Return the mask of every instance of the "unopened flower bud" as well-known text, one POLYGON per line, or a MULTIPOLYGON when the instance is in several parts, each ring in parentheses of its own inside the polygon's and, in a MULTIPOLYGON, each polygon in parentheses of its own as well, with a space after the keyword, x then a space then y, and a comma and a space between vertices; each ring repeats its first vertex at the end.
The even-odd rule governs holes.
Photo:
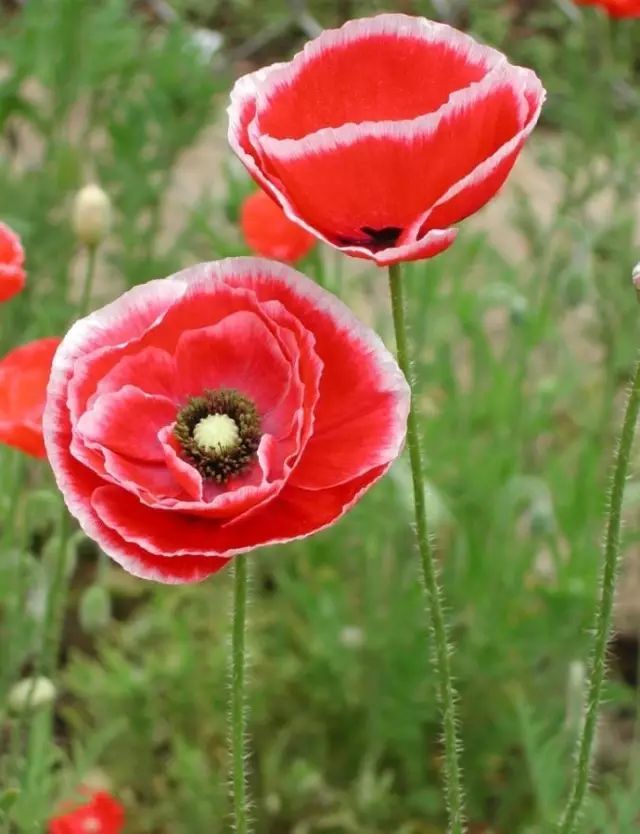
POLYGON ((10 708, 17 712, 21 712, 30 709, 35 709, 48 704, 54 700, 56 693, 54 685, 49 678, 41 676, 33 678, 33 677, 23 679, 14 685, 9 692, 7 700, 10 708))
POLYGON ((340 634, 340 641, 346 648, 353 649, 358 649, 364 644, 364 634, 361 628, 350 625, 343 628, 340 634))
POLYGON ((80 241, 87 246, 92 247, 96 246, 103 241, 109 231, 111 223, 111 203, 107 194, 97 184, 89 184, 81 189, 76 195, 73 206, 72 223, 74 231, 80 241))

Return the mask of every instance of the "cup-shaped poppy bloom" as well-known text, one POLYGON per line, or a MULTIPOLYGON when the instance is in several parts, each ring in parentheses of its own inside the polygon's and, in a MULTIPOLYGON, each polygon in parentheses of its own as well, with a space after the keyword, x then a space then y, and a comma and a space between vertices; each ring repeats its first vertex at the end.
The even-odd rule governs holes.
POLYGON ((35 457, 45 457, 45 452, 42 431, 42 419, 46 396, 46 390, 54 354, 60 342, 58 338, 48 337, 31 342, 14 349, 0 360, 0 442, 19 449, 35 457))
POLYGON ((0 302, 7 301, 24 288, 26 277, 24 269, 24 253, 19 238, 13 230, 4 223, 0 222, 0 302))
POLYGON ((87 801, 79 805, 73 805, 67 809, 63 808, 62 812, 49 822, 48 834, 120 834, 123 828, 125 816, 123 807, 107 791, 97 791, 87 801))
POLYGON ((409 402, 408 386, 393 358, 375 334, 361 324, 339 300, 290 267, 256 258, 236 258, 195 266, 168 278, 136 287, 112 303, 73 325, 55 356, 44 417, 45 443, 57 482, 72 514, 103 550, 133 574, 170 583, 197 581, 222 568, 233 555, 264 545, 303 537, 333 523, 388 469, 403 445, 409 402))
POLYGON ((278 204, 263 191, 259 191, 247 197, 242 204, 240 217, 241 227, 246 243, 256 254, 288 263, 294 263, 306 255, 316 243, 316 238, 300 226, 288 219, 278 204))
POLYGON ((630 18, 640 18, 640 0, 574 0, 579 5, 588 5, 601 7, 610 17, 619 19, 630 18))
POLYGON ((287 216, 320 238, 352 256, 371 259, 381 265, 430 257, 446 249, 456 238, 455 224, 482 207, 504 182, 538 118, 544 98, 544 89, 533 71, 509 64, 504 55, 443 24, 399 14, 387 14, 349 22, 339 29, 324 32, 287 63, 276 64, 239 78, 231 94, 229 142, 255 180, 281 205, 287 216))

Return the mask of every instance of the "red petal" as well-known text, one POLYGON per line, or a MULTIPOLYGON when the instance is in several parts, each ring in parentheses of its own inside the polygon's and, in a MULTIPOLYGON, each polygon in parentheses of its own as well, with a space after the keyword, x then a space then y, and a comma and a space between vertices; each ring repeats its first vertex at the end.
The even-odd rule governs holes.
POLYGON ((58 338, 43 338, 29 343, 10 351, 0 362, 0 441, 38 457, 44 456, 41 427, 47 386, 53 357, 60 342, 58 338))
POLYGON ((451 223, 459 222, 485 205, 503 184, 511 170, 526 140, 534 128, 539 116, 544 99, 542 91, 528 90, 526 98, 527 113, 524 125, 513 137, 488 158, 479 164, 469 173, 452 186, 447 193, 443 195, 421 223, 420 235, 430 228, 440 228, 451 223))
POLYGON ((0 266, 21 267, 24 263, 24 252, 18 236, 11 228, 4 223, 0 221, 0 266))
POLYGON ((203 497, 203 479, 197 469, 180 457, 180 446, 173 432, 175 424, 162 428, 158 438, 162 446, 165 458, 165 463, 177 483, 179 483, 186 494, 196 501, 201 501, 203 497))
MULTIPOLYGON (((226 280, 251 286, 262 303, 275 298, 315 336, 315 352, 323 363, 318 399, 315 407, 313 432, 299 463, 301 483, 314 488, 349 480, 369 468, 391 460, 396 456, 403 442, 409 403, 409 391, 404 377, 378 337, 358 321, 349 308, 291 269, 236 258, 226 280), (357 444, 353 446, 359 425, 360 432, 357 444), (328 442, 322 441, 326 432, 328 442), (335 466, 328 460, 335 458, 335 466), (339 433, 344 426, 344 437, 339 433)), ((297 467, 292 476, 292 483, 297 483, 298 471, 297 467)))
POLYGON ((106 527, 114 531, 130 545, 134 545, 149 553, 178 562, 184 557, 203 556, 218 556, 231 557, 254 547, 305 537, 332 524, 351 507, 364 491, 386 471, 388 465, 370 471, 359 478, 328 490, 310 492, 289 486, 273 500, 260 510, 225 524, 215 525, 210 521, 149 508, 115 486, 104 486, 96 489, 91 498, 91 506, 106 527))
POLYGON ((502 58, 498 52, 479 45, 469 37, 446 25, 400 14, 388 14, 349 22, 340 29, 323 32, 289 63, 269 70, 257 90, 257 119, 260 133, 280 138, 299 138, 323 128, 370 121, 411 119, 436 110, 446 102, 450 94, 482 78, 502 58))
POLYGON ((0 302, 5 302, 20 292, 24 288, 26 281, 26 277, 25 273, 21 268, 0 264, 0 302))
POLYGON ((119 391, 124 385, 133 385, 145 394, 156 395, 161 395, 171 400, 175 399, 175 391, 176 371, 174 359, 170 354, 161 348, 153 347, 146 347, 133 354, 124 356, 108 371, 100 379, 96 387, 96 394, 102 394, 119 391))
POLYGON ((290 362, 284 357, 282 348, 272 331, 259 316, 251 312, 238 312, 228 316, 215 325, 188 331, 181 336, 176 349, 176 371, 183 401, 202 394, 207 389, 229 388, 237 390, 254 401, 261 416, 264 415, 265 430, 271 433, 279 431, 282 426, 270 426, 269 416, 279 403, 283 391, 288 391, 291 375, 290 362))
POLYGON ((511 87, 511 73, 505 80, 486 78, 483 83, 456 93, 439 112, 408 122, 349 125, 337 130, 325 130, 300 140, 276 140, 262 136, 258 140, 264 152, 264 164, 279 177, 295 210, 338 246, 362 247, 377 251, 410 242, 406 232, 445 192, 493 154, 520 130, 523 93, 511 87))
POLYGON ((40 426, 36 426, 25 424, 7 423, 0 419, 0 442, 24 452, 34 457, 43 458, 46 456, 42 433, 40 426))
POLYGON ((316 243, 315 237, 297 224, 288 219, 279 204, 261 190, 249 196, 243 203, 241 211, 241 227, 247 245, 257 254, 283 261, 292 264, 306 255, 316 243))

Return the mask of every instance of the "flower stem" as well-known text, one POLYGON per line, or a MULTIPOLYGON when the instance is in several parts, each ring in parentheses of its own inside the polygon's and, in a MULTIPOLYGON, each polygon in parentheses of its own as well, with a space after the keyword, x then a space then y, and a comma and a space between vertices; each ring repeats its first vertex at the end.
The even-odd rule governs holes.
POLYGON ((82 293, 78 313, 80 317, 86 316, 89 311, 90 302, 94 279, 96 262, 97 245, 91 245, 87 247, 87 262, 85 275, 82 289, 82 293))
POLYGON ((622 507, 627 475, 640 405, 640 357, 635 367, 628 396, 621 435, 615 459, 613 477, 610 493, 604 550, 604 562, 598 607, 596 612, 595 633, 584 720, 578 744, 576 764, 569 799, 558 828, 559 834, 573 834, 586 798, 593 755, 593 747, 606 667, 606 651, 610 634, 620 552, 620 536, 622 507))
POLYGON ((407 330, 401 273, 399 265, 391 265, 389 269, 389 285, 399 366, 407 378, 411 391, 412 403, 408 419, 407 440, 412 476, 417 539, 428 606, 429 625, 434 647, 434 664, 437 680, 437 687, 444 728, 445 770, 445 788, 449 818, 448 834, 463 834, 465 827, 464 796, 459 758, 461 746, 458 736, 456 709, 457 697, 452 678, 448 632, 443 606, 443 597, 439 582, 437 567, 430 543, 427 522, 425 487, 416 402, 416 383, 412 373, 408 349, 407 330))
MULTIPOLYGON (((64 608, 66 600, 65 576, 67 565, 67 551, 70 528, 70 518, 63 501, 58 524, 58 550, 53 567, 53 572, 47 594, 39 659, 37 665, 41 674, 52 676, 55 670, 64 608)), ((77 317, 88 315, 95 272, 97 246, 87 246, 87 261, 80 301, 77 311, 77 317)))
POLYGON ((65 582, 67 566, 67 552, 70 524, 70 517, 63 502, 58 524, 58 546, 53 568, 53 572, 47 592, 46 604, 42 627, 41 654, 37 665, 38 673, 51 678, 55 670, 59 647, 64 609, 67 594, 65 582))
POLYGON ((246 716, 245 693, 246 659, 245 642, 248 577, 247 558, 239 555, 233 561, 234 589, 232 633, 232 683, 231 706, 231 742, 234 827, 236 834, 248 834, 249 828, 247 808, 247 788, 245 768, 246 752, 246 716))

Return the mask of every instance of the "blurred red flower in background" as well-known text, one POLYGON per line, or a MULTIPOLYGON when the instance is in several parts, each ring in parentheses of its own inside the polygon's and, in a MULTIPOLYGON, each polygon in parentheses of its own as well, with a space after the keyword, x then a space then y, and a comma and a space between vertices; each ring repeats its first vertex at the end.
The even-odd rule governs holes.
POLYGON ((19 449, 35 457, 45 457, 45 452, 42 434, 42 417, 45 403, 47 382, 49 378, 52 360, 60 340, 56 338, 49 337, 34 341, 14 349, 0 360, 0 442, 19 449))
POLYGON ((120 834, 124 824, 124 809, 110 794, 104 791, 98 791, 92 795, 87 802, 80 805, 75 805, 50 821, 48 829, 49 834, 120 834))
POLYGON ((430 257, 451 246, 456 236, 454 225, 486 204, 505 181, 540 113, 545 92, 534 72, 509 64, 504 55, 443 24, 400 14, 386 14, 348 22, 341 29, 325 31, 290 61, 262 69, 238 79, 231 95, 229 143, 257 182, 280 204, 288 217, 318 237, 350 255, 370 259, 382 265, 430 257))
POLYGON ((373 483, 385 473, 402 448, 409 404, 408 386, 394 360, 375 333, 364 327, 344 304, 303 275, 282 264, 254 258, 237 258, 195 266, 171 277, 139 286, 72 326, 55 357, 44 416, 45 443, 56 479, 71 513, 108 554, 135 575, 172 583, 198 581, 224 567, 232 556, 258 546, 300 538, 327 527, 345 513, 373 483))
POLYGON ((23 266, 24 262, 24 253, 18 236, 4 223, 0 221, 0 302, 7 301, 23 289, 25 284, 26 276, 23 266))
POLYGON ((589 5, 601 7, 612 17, 621 19, 626 18, 636 18, 640 17, 640 0, 574 0, 579 5, 589 5))
POLYGON ((316 238, 300 226, 288 219, 279 205, 264 192, 259 191, 246 198, 241 207, 241 228, 247 245, 257 254, 288 263, 294 263, 306 255, 313 248, 316 238))

